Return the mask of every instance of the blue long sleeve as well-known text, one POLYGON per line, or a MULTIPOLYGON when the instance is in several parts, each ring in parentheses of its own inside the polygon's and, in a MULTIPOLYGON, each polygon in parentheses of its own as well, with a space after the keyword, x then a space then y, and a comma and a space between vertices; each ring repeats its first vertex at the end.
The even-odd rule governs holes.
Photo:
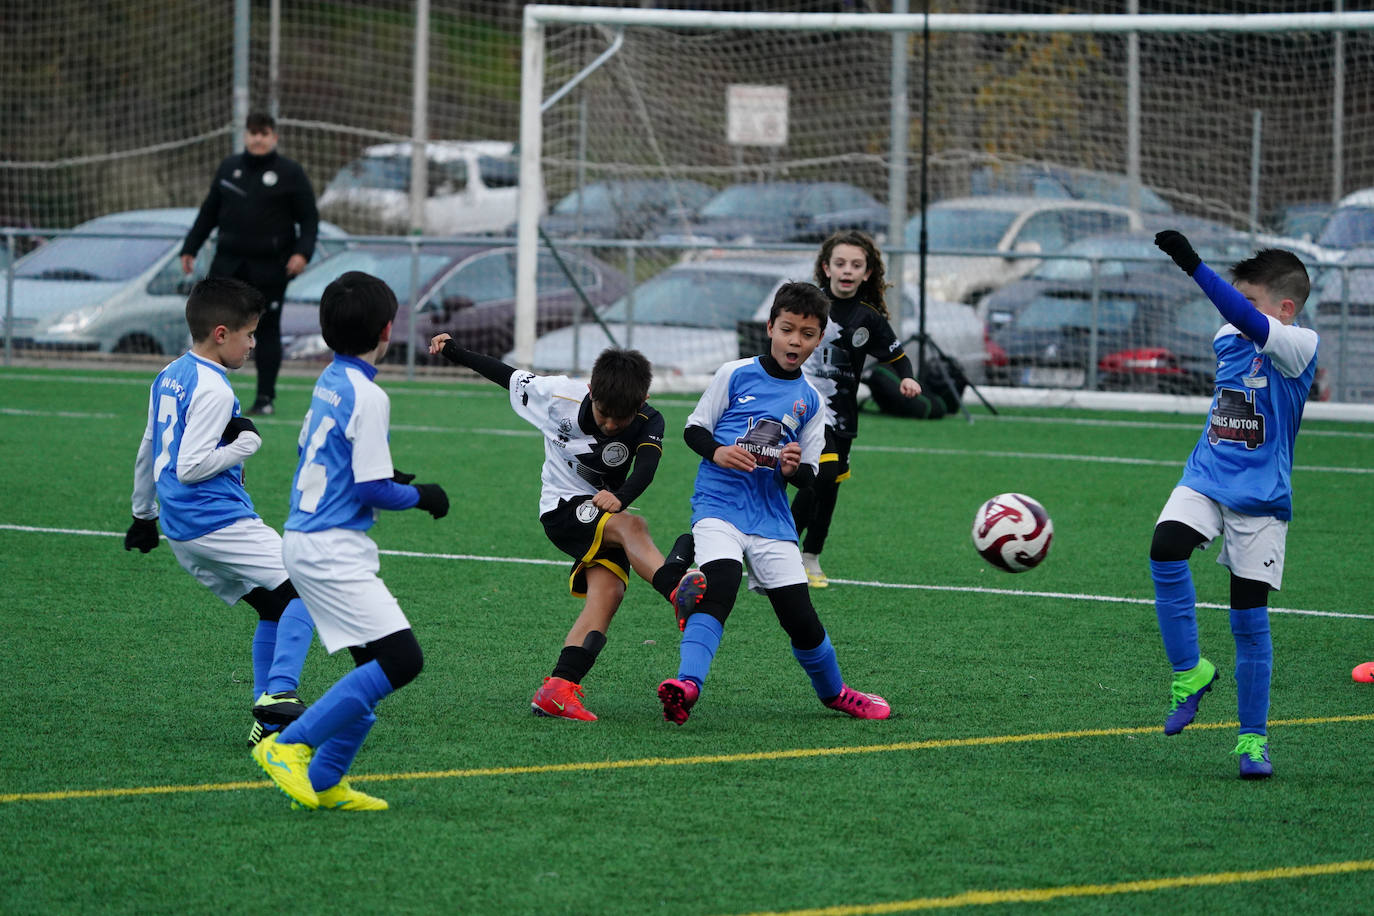
POLYGON ((1225 320, 1236 327, 1248 338, 1262 347, 1267 341, 1270 327, 1268 317, 1261 312, 1233 286, 1219 276, 1204 263, 1200 263, 1194 273, 1193 278, 1215 306, 1225 320))
POLYGON ((389 478, 355 483, 355 493, 361 502, 371 507, 389 510, 402 510, 415 507, 419 501, 420 495, 416 487, 397 483, 389 478))

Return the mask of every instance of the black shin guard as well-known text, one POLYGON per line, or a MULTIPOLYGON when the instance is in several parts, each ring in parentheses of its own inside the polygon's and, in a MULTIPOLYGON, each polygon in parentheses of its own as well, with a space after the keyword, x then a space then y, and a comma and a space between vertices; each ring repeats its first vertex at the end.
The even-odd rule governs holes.
POLYGON ((593 630, 587 634, 581 646, 564 646, 551 675, 579 684, 588 674, 595 663, 597 657, 606 644, 606 636, 599 631, 593 630))
POLYGON ((357 667, 376 660, 395 691, 411 682, 423 668, 423 655, 411 629, 405 629, 358 647, 350 647, 349 650, 357 667))

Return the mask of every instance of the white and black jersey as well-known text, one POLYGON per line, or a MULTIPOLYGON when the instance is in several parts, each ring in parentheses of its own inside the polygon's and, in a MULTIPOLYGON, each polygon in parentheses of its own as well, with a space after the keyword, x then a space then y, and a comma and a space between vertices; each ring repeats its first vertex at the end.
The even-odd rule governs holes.
POLYGON ((561 500, 571 500, 606 490, 612 492, 626 508, 651 482, 662 451, 664 420, 661 414, 645 403, 631 424, 611 437, 600 434, 595 423, 587 385, 564 376, 540 376, 517 369, 509 379, 510 404, 517 414, 539 429, 545 440, 545 460, 541 475, 542 486, 539 511, 541 515, 557 507, 561 500), (641 449, 650 450, 641 459, 641 449))
POLYGON ((858 417, 857 391, 866 356, 871 356, 883 363, 898 363, 899 374, 911 375, 910 363, 888 320, 872 306, 853 297, 846 299, 837 297, 827 290, 831 303, 830 315, 820 344, 803 365, 803 372, 825 401, 825 422, 839 438, 857 437, 858 417))

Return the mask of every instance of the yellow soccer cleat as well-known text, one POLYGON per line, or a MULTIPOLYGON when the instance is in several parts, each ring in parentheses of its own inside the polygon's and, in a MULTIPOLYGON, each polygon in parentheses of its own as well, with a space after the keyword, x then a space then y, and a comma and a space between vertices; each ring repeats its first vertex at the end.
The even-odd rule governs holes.
POLYGON ((828 587, 829 583, 828 578, 819 565, 818 555, 810 553, 803 552, 802 556, 804 568, 807 575, 809 587, 815 589, 828 587))
POLYGON ((301 807, 309 809, 318 808, 320 803, 307 774, 313 750, 306 744, 278 744, 279 732, 269 734, 252 749, 252 757, 283 793, 301 807))
POLYGON ((343 780, 334 786, 319 792, 317 797, 320 810, 358 811, 375 811, 386 810, 390 807, 385 800, 353 789, 347 780, 343 780))

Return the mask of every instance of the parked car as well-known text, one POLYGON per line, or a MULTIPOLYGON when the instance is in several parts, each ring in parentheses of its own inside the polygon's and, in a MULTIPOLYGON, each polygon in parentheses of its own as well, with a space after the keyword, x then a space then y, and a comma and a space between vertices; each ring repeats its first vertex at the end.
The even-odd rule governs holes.
POLYGON ((695 244, 777 242, 819 242, 838 229, 859 229, 881 237, 886 231, 888 216, 886 208, 866 192, 852 185, 840 182, 780 181, 733 185, 722 190, 703 205, 696 219, 680 231, 661 233, 658 241, 677 244, 695 244))
POLYGON ((1310 201, 1280 206, 1270 216, 1268 222, 1279 235, 1299 239, 1311 240, 1316 238, 1333 209, 1332 203, 1323 201, 1310 201))
MULTIPOLYGON (((14 334, 17 345, 77 351, 170 354, 182 352, 190 343, 185 316, 185 298, 194 282, 205 276, 214 257, 217 240, 213 235, 199 251, 192 275, 182 274, 179 256, 183 241, 197 213, 195 208, 170 208, 113 213, 81 224, 75 231, 92 233, 57 237, 15 262, 14 301, 14 334), (98 237, 95 233, 115 234, 119 237, 98 237)), ((346 234, 332 223, 320 222, 314 261, 318 262, 346 247, 346 234)))
POLYGON ((1315 238, 1315 243, 1323 249, 1330 260, 1338 260, 1352 249, 1364 246, 1374 245, 1374 188, 1366 188, 1344 196, 1330 213, 1315 238))
MULTIPOLYGON (((1010 322, 1016 313, 1047 290, 1058 287, 1076 287, 1091 292, 1094 262, 1097 266, 1099 284, 1148 283, 1148 273, 1157 271, 1178 274, 1178 267, 1154 245, 1154 234, 1146 232, 1091 236, 1072 243, 1063 249, 1059 257, 1044 259, 1026 276, 988 295, 981 304, 980 310, 990 333, 1010 322)), ((1291 241, 1267 236, 1252 237, 1245 234, 1229 233, 1222 235, 1188 235, 1189 239, 1203 260, 1222 273, 1234 262, 1252 256, 1257 248, 1285 244, 1291 241)))
POLYGON ((1178 394, 1209 394, 1213 387, 1216 360, 1211 341, 1223 323, 1215 307, 1191 279, 1179 272, 1149 270, 1121 275, 1101 284, 1095 306, 1089 284, 1079 281, 1046 286, 990 335, 987 375, 990 383, 1017 386, 1082 388, 1086 385, 1091 356, 1095 344, 1098 389, 1148 391, 1178 394))
POLYGON ((637 239, 671 230, 673 226, 690 224, 702 206, 717 193, 715 189, 696 181, 677 179, 645 179, 595 182, 572 192, 557 202, 540 224, 550 236, 613 239, 637 239))
MULTIPOLYGON (((426 235, 506 234, 517 220, 518 166, 513 143, 498 141, 471 141, 463 142, 432 142, 427 145, 427 188, 423 227, 426 235)), ((356 230, 404 232, 410 229, 411 143, 403 142, 371 146, 332 179, 318 201, 321 213, 356 230)))
MULTIPOLYGON (((975 196, 1009 195, 1082 200, 1132 207, 1132 198, 1129 178, 1125 174, 1075 168, 1047 163, 1005 163, 981 166, 973 170, 970 179, 971 194, 975 196)), ((1165 214, 1173 212, 1173 208, 1154 188, 1141 184, 1137 209, 1144 214, 1165 214)))
MULTIPOLYGON (((641 284, 634 292, 632 313, 629 297, 622 298, 600 314, 606 328, 592 322, 565 328, 537 338, 534 350, 534 370, 587 373, 599 352, 612 344, 607 329, 620 346, 631 346, 647 355, 658 375, 710 376, 721 364, 740 357, 740 337, 765 323, 776 291, 786 281, 811 279, 815 261, 788 255, 747 254, 718 256, 676 264, 641 284)), ((928 303, 927 329, 932 339, 972 375, 980 375, 984 351, 981 324, 969 306, 953 303, 928 303)), ((904 339, 915 333, 914 287, 906 287, 899 330, 904 339)))
MULTIPOLYGON (((1321 336, 1318 358, 1320 374, 1324 370, 1333 396, 1339 400, 1369 403, 1374 402, 1374 266, 1363 267, 1327 268, 1316 278, 1306 307, 1302 313, 1321 336)), ((1374 246, 1350 249, 1344 261, 1351 264, 1374 265, 1374 246)))
MULTIPOLYGON (((971 197, 940 201, 927 208, 927 239, 929 250, 939 254, 927 255, 927 294, 936 299, 976 304, 989 293, 1035 269, 1038 259, 1014 255, 1035 255, 1060 252, 1073 241, 1089 236, 1143 229, 1140 214, 1115 205, 1031 197, 971 197), (947 254, 954 251, 970 251, 971 255, 947 254)), ((918 248, 922 221, 920 213, 908 220, 905 231, 906 248, 918 248)), ((916 257, 905 258, 906 281, 916 281, 918 269, 916 257)))
MULTIPOLYGON (((449 332, 461 346, 490 355, 501 355, 513 346, 516 249, 508 243, 476 240, 424 248, 418 258, 419 294, 415 326, 418 357, 434 334, 449 332)), ((361 270, 385 280, 400 301, 391 350, 392 358, 404 359, 410 316, 412 257, 407 247, 360 245, 300 275, 289 290, 281 321, 286 358, 311 358, 325 355, 327 348, 319 331, 319 300, 327 285, 346 271, 361 270)), ((540 250, 537 260, 537 333, 568 325, 584 305, 550 252, 540 250)), ((623 295, 630 285, 622 273, 589 254, 561 250, 559 254, 593 307, 600 308, 623 295)))

